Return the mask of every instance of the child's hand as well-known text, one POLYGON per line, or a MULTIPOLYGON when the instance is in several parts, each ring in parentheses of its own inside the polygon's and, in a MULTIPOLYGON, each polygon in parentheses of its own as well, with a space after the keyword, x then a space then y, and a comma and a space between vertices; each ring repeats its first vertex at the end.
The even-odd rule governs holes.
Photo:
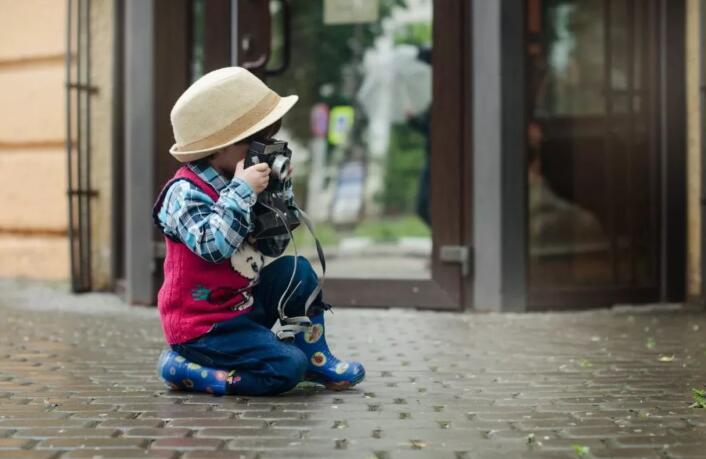
POLYGON ((245 169, 244 166, 244 160, 240 160, 236 166, 235 177, 239 177, 243 180, 258 194, 264 190, 268 185, 271 171, 267 163, 256 164, 245 169))

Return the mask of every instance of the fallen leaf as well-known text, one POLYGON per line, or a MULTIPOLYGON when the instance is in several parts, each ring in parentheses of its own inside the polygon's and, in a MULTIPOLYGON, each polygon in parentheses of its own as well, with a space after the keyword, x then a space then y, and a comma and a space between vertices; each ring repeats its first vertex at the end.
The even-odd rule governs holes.
POLYGON ((591 449, 587 446, 576 444, 572 444, 571 446, 574 450, 578 457, 582 458, 588 455, 591 449))
POLYGON ((692 395, 694 402, 689 408, 706 408, 706 390, 704 390, 693 388, 692 391, 692 395))

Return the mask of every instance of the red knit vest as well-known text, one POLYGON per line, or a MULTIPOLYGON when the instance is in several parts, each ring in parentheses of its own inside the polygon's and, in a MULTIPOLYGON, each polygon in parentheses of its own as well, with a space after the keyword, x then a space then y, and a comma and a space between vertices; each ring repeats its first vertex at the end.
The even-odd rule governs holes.
MULTIPOLYGON (((214 324, 250 312, 252 305, 251 289, 258 279, 249 279, 234 270, 229 259, 218 263, 208 262, 194 253, 183 243, 177 239, 166 237, 166 256, 164 262, 164 282, 158 294, 158 307, 165 338, 169 344, 180 344, 198 337, 208 332, 214 324)), ((216 202, 219 196, 215 189, 186 166, 182 166, 163 189, 155 206, 155 217, 163 203, 164 197, 170 185, 178 180, 187 179, 216 202)))

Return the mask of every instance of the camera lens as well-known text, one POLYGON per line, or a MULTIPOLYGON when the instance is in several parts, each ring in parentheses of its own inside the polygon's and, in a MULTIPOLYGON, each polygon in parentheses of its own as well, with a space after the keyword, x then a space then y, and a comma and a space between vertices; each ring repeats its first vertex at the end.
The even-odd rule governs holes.
POLYGON ((272 171, 272 176, 279 179, 283 181, 289 178, 289 173, 290 159, 283 155, 277 155, 273 161, 271 169, 272 171))

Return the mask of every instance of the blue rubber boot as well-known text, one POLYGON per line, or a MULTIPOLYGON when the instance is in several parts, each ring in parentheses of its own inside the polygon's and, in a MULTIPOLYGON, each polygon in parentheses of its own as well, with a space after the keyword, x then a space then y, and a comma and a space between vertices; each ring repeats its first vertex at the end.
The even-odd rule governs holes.
POLYGON ((308 330, 295 335, 294 344, 305 353, 309 361, 305 379, 319 383, 333 390, 343 390, 351 387, 363 381, 365 376, 365 369, 361 363, 354 361, 343 361, 336 358, 329 349, 325 337, 324 314, 321 313, 311 318, 312 325, 308 330))
POLYGON ((227 373, 227 371, 205 367, 188 361, 182 356, 171 350, 165 349, 160 356, 157 366, 158 375, 163 379, 168 387, 175 390, 181 390, 210 393, 217 395, 224 395, 228 393, 228 388, 231 382, 237 377, 234 372, 227 373))

